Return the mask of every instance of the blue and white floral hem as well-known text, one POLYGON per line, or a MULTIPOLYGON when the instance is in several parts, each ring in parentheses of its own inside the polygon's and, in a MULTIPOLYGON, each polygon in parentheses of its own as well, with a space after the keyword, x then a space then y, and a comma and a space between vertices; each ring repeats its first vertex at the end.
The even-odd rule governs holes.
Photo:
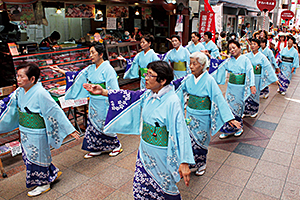
POLYGON ((190 168, 199 168, 207 163, 206 162, 206 161, 208 150, 200 146, 195 140, 192 136, 190 136, 192 145, 193 153, 195 161, 196 164, 194 165, 190 165, 190 168))

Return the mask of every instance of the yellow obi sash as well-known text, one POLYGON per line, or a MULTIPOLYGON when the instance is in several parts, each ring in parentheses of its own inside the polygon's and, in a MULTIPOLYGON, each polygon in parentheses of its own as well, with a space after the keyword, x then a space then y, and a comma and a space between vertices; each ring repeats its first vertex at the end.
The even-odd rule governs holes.
POLYGON ((19 119, 19 123, 21 126, 33 129, 42 129, 46 128, 44 120, 38 113, 35 113, 29 114, 25 112, 21 112, 19 108, 18 107, 19 119))
POLYGON ((235 74, 231 72, 230 71, 229 79, 229 83, 241 85, 244 85, 245 83, 245 73, 239 74, 235 74))
POLYGON ((153 126, 144 122, 143 121, 142 139, 146 142, 153 145, 158 146, 164 146, 164 147, 168 146, 168 140, 169 134, 166 128, 166 126, 161 127, 157 126, 153 126))
POLYGON ((259 64, 256 66, 253 65, 253 68, 254 74, 261 74, 261 65, 259 64), (256 70, 256 68, 257 68, 257 69, 256 70))
POLYGON ((140 67, 139 69, 142 77, 145 78, 144 74, 147 73, 148 69, 149 68, 142 68, 140 67))
POLYGON ((180 61, 176 62, 172 62, 171 65, 175 71, 186 71, 186 61, 182 62, 180 61))
POLYGON ((193 95, 192 96, 190 93, 189 98, 187 106, 193 109, 200 110, 210 110, 211 108, 211 102, 209 97, 208 96, 204 97, 200 97, 193 95))

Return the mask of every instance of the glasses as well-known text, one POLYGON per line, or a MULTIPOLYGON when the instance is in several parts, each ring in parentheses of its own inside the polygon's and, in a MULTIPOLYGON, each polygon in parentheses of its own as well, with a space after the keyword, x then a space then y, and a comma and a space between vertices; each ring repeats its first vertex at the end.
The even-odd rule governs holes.
POLYGON ((157 77, 159 76, 154 76, 150 74, 146 73, 142 74, 145 76, 143 77, 150 77, 148 78, 157 77))

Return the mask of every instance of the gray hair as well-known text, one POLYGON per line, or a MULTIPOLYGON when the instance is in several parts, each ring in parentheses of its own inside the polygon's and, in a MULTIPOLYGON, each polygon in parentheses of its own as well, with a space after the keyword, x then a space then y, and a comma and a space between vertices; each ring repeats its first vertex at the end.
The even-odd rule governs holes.
POLYGON ((195 59, 202 65, 204 65, 203 71, 205 71, 209 66, 209 62, 207 57, 204 53, 200 52, 195 52, 191 54, 190 57, 190 58, 194 58, 195 59))

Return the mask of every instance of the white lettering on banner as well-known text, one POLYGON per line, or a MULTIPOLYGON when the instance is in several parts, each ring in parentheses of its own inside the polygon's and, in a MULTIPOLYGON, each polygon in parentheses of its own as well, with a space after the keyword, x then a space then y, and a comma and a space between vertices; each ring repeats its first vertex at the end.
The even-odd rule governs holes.
POLYGON ((58 99, 60 103, 61 107, 61 108, 65 109, 63 108, 73 107, 77 107, 82 105, 86 105, 88 102, 87 98, 83 98, 76 100, 65 100, 65 97, 63 96, 61 97, 58 98, 58 99))

